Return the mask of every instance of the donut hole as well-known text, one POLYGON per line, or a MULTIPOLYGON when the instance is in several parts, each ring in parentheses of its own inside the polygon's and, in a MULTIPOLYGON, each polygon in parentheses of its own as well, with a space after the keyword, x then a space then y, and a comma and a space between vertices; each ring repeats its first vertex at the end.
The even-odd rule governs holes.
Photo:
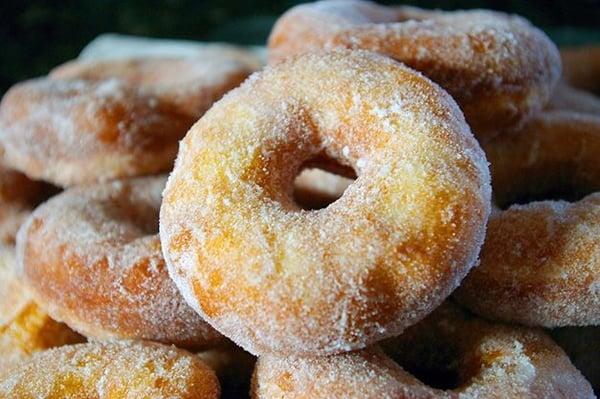
POLYGON ((451 390, 459 388, 469 381, 472 376, 478 371, 472 367, 466 365, 475 363, 467 360, 462 350, 448 342, 437 342, 433 344, 431 342, 427 345, 401 346, 386 350, 387 354, 401 367, 423 383, 433 388, 443 390, 451 390))
MULTIPOLYGON (((340 198, 348 187, 357 178, 352 170, 349 174, 353 177, 346 177, 337 173, 316 167, 309 166, 311 163, 306 163, 301 167, 299 172, 294 179, 293 192, 293 200, 300 209, 307 210, 317 210, 326 208, 340 198)), ((332 170, 339 169, 334 167, 332 170)))

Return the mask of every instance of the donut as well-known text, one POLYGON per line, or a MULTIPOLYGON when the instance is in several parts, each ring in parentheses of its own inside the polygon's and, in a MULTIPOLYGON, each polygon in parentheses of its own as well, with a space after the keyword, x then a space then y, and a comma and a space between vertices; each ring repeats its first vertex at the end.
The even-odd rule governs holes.
POLYGON ((587 379, 591 384, 596 395, 600 395, 600 364, 598 360, 600 357, 600 326, 593 326, 591 327, 565 327, 554 329, 548 331, 551 336, 563 349, 566 352, 573 363, 587 379))
POLYGON ((259 358, 254 372, 251 395, 254 399, 281 398, 343 398, 514 398, 518 397, 543 398, 557 397, 572 398, 594 398, 590 385, 572 364, 562 350, 545 334, 539 330, 493 323, 472 316, 452 305, 443 305, 423 321, 411 327, 401 336, 363 350, 326 357, 281 357, 266 355, 259 358))
POLYGON ((299 5, 289 10, 276 22, 268 41, 270 61, 277 61, 296 54, 340 47, 375 51, 389 56, 421 72, 444 88, 456 99, 475 135, 482 141, 486 141, 504 129, 519 125, 547 102, 560 75, 561 65, 558 50, 546 35, 521 17, 491 11, 479 10, 449 12, 426 10, 413 7, 389 7, 361 0, 329 0, 299 5))
POLYGON ((600 200, 600 170, 597 166, 597 155, 600 150, 600 116, 563 112, 547 112, 532 120, 523 130, 499 137, 483 147, 490 161, 495 201, 502 210, 493 213, 488 223, 486 240, 480 255, 480 265, 469 274, 455 294, 456 299, 477 314, 488 318, 546 327, 599 325, 600 319, 600 200))
POLYGON ((86 336, 98 339, 143 339, 197 349, 209 347, 222 341, 223 337, 200 318, 185 302, 169 277, 162 255, 158 235, 158 216, 161 194, 165 181, 165 177, 147 177, 78 187, 67 190, 37 208, 21 228, 17 240, 18 270, 37 302, 44 305, 50 315, 86 336))
POLYGON ((452 97, 426 78, 391 59, 371 52, 343 50, 320 54, 307 54, 261 71, 214 105, 193 127, 182 142, 176 164, 164 191, 160 217, 160 237, 169 273, 190 305, 220 332, 251 353, 329 354, 360 348, 391 335, 395 335, 433 310, 459 283, 476 261, 490 210, 489 172, 485 158, 452 97), (292 199, 294 177, 309 159, 326 157, 356 172, 357 177, 338 200, 321 210, 305 211, 292 199))
POLYGON ((585 45, 587 46, 561 48, 560 54, 564 68, 563 74, 567 82, 577 88, 598 94, 600 94, 600 44, 585 45))
POLYGON ((10 253, 4 252, 0 263, 0 374, 5 373, 8 369, 35 352, 53 347, 82 342, 83 338, 68 328, 65 324, 55 321, 32 300, 25 287, 22 286, 15 273, 13 259, 9 259, 10 253))
POLYGON ((564 82, 560 82, 556 88, 549 102, 545 108, 549 110, 568 111, 588 113, 600 115, 600 98, 590 93, 580 89, 575 88, 564 82))
POLYGON ((177 398, 181 399, 218 398, 220 393, 219 383, 213 371, 196 356, 183 350, 154 343, 136 342, 122 342, 102 343, 98 342, 66 346, 38 353, 0 377, 0 397, 25 398, 107 398, 115 399, 138 398, 177 398))
POLYGON ((239 84, 249 72, 245 65, 190 59, 163 59, 152 58, 123 61, 90 62, 82 61, 68 64, 54 71, 53 78, 39 78, 17 84, 6 93, 0 104, 0 145, 6 149, 5 160, 7 165, 24 173, 32 178, 48 181, 63 187, 129 177, 157 174, 171 169, 179 141, 190 127, 212 103, 224 93, 239 84))

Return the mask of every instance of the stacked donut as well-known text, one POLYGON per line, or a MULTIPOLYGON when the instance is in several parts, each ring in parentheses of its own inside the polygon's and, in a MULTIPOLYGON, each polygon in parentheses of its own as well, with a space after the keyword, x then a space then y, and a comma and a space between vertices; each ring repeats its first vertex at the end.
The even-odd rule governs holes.
POLYGON ((269 65, 245 79, 255 67, 246 54, 230 50, 165 57, 155 56, 73 61, 54 69, 49 76, 16 85, 5 95, 0 106, 0 145, 3 155, 0 226, 3 235, 1 284, 9 294, 0 299, 0 349, 10 361, 0 365, 0 397, 185 398, 239 397, 245 388, 255 398, 595 397, 591 385, 571 361, 597 382, 597 355, 589 356, 591 347, 599 342, 600 263, 594 231, 600 224, 598 185, 600 177, 592 157, 600 146, 600 116, 593 114, 598 100, 581 85, 565 51, 566 71, 562 79, 559 51, 545 35, 522 18, 489 11, 440 12, 407 7, 386 7, 360 0, 329 0, 297 6, 281 16, 269 38, 269 65))

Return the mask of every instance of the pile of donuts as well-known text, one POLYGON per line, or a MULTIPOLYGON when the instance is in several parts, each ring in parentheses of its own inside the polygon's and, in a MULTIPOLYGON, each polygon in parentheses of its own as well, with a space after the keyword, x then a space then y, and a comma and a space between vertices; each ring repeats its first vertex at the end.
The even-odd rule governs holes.
POLYGON ((522 17, 484 10, 446 12, 376 4, 360 0, 326 0, 295 6, 280 17, 270 34, 267 66, 245 49, 217 45, 182 55, 139 54, 107 59, 80 58, 57 67, 46 76, 19 83, 5 93, 0 106, 0 398, 436 398, 592 398, 600 390, 600 167, 595 158, 600 151, 600 46, 558 50, 548 37, 522 17))

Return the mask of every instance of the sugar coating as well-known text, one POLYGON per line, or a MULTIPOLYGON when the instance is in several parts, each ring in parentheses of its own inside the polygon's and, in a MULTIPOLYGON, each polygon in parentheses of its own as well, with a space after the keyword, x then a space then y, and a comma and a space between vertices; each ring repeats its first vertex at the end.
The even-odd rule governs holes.
POLYGON ((308 358, 265 356, 259 358, 253 378, 252 397, 258 399, 281 398, 328 398, 332 397, 375 398, 499 398, 533 397, 595 398, 591 387, 558 346, 541 331, 490 323, 470 316, 450 304, 444 304, 423 321, 408 329, 402 336, 385 341, 382 347, 371 347, 364 350, 327 357, 308 358), (456 386, 444 390, 431 387, 406 371, 416 369, 427 372, 437 367, 446 368, 460 376, 456 386), (451 350, 451 357, 444 357, 451 350))
POLYGON ((64 186, 161 173, 171 169, 177 150, 178 142, 197 119, 223 94, 240 83, 251 71, 248 66, 227 57, 208 58, 146 58, 106 61, 75 61, 64 65, 53 71, 50 78, 41 78, 21 83, 8 90, 0 105, 0 144, 4 147, 7 164, 33 177, 64 186))
POLYGON ((569 112, 554 111, 538 116, 520 131, 498 137, 484 147, 491 163, 495 200, 505 207, 524 194, 539 198, 546 193, 591 194, 578 201, 550 200, 532 202, 522 205, 512 205, 506 210, 493 213, 490 218, 486 240, 482 249, 480 265, 469 274, 455 295, 459 301, 484 317, 548 327, 596 325, 600 324, 600 202, 600 171, 597 165, 597 157, 600 150, 600 117, 569 112))
POLYGON ((36 209, 20 230, 17 250, 21 275, 36 299, 55 319, 63 321, 86 336, 103 339, 120 338, 145 339, 194 348, 208 347, 222 341, 222 336, 201 319, 185 302, 169 277, 161 252, 158 236, 158 214, 165 177, 149 177, 80 187, 67 190, 36 209))
POLYGON ((0 378, 0 396, 26 398, 109 398, 113 399, 130 398, 178 398, 183 399, 208 398, 218 398, 220 394, 219 384, 214 372, 196 356, 182 350, 158 344, 139 342, 125 342, 103 343, 91 343, 67 346, 39 353, 22 363, 0 378))
POLYGON ((327 0, 296 6, 285 13, 276 23, 269 38, 269 58, 275 62, 290 56, 325 49, 339 48, 366 49, 387 55, 423 73, 448 91, 458 102, 475 135, 481 140, 487 140, 506 127, 518 125, 546 103, 560 75, 561 65, 558 50, 546 35, 521 17, 485 10, 456 11, 450 12, 425 10, 413 7, 388 7, 361 0, 327 0))
POLYGON ((356 349, 401 331, 434 309, 459 283, 474 263, 481 245, 490 208, 490 190, 487 163, 454 101, 440 88, 421 75, 388 58, 364 51, 338 51, 327 54, 303 56, 257 73, 214 105, 183 139, 176 164, 163 195, 159 233, 170 274, 188 302, 216 328, 251 353, 327 354, 356 349), (321 211, 302 211, 292 199, 293 180, 302 164, 319 153, 355 170, 358 177, 337 201, 321 211))

